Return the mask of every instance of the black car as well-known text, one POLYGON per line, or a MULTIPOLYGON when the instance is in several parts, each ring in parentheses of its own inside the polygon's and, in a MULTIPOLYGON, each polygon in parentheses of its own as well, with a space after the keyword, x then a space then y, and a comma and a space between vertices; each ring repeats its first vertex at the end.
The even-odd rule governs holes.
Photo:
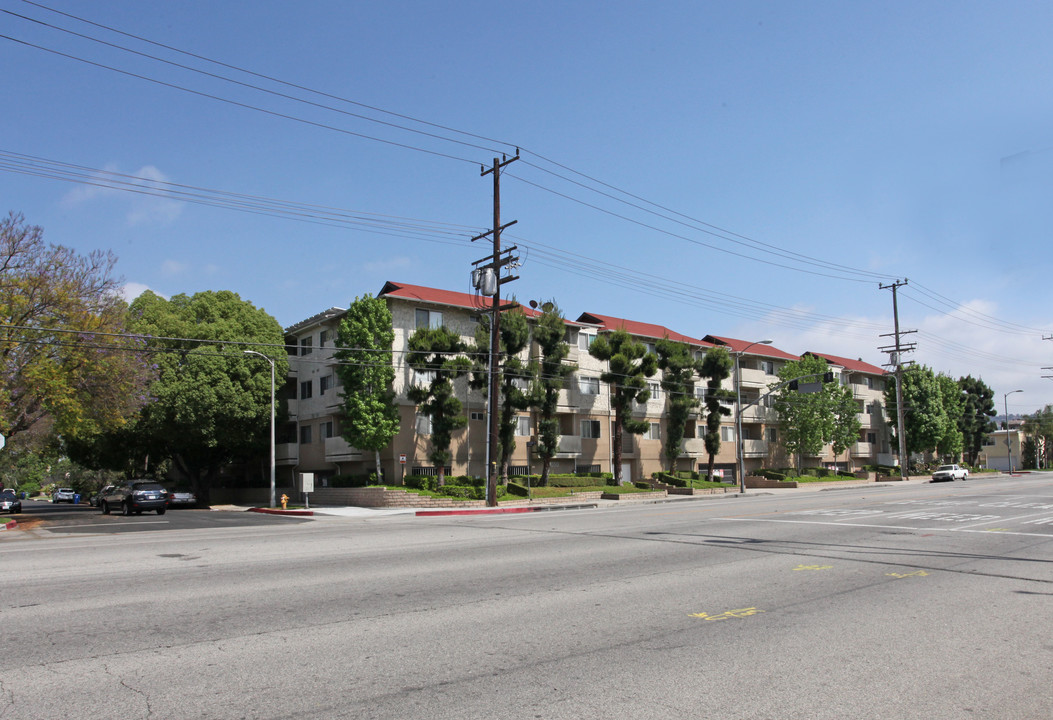
POLYGON ((100 506, 103 514, 108 514, 113 510, 119 510, 125 515, 140 514, 144 511, 155 510, 158 515, 163 515, 167 509, 167 492, 160 483, 150 480, 135 480, 116 486, 103 495, 100 501, 100 506))
POLYGON ((15 493, 9 490, 6 490, 0 494, 0 511, 6 511, 12 514, 21 513, 22 509, 22 504, 15 493))

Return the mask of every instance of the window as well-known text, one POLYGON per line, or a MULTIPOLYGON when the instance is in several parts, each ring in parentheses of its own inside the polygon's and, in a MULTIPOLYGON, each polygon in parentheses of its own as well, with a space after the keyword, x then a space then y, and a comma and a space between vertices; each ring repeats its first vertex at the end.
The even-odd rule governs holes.
POLYGON ((319 336, 319 347, 325 347, 326 343, 331 337, 331 330, 321 330, 319 336))
POLYGON ((324 395, 327 390, 332 388, 334 384, 332 375, 328 375, 326 376, 322 376, 319 383, 320 387, 320 395, 324 395))
POLYGON ((307 380, 300 383, 300 399, 307 399, 313 397, 313 385, 311 380, 307 380))
POLYGON ((876 443, 876 432, 867 432, 866 437, 866 442, 871 444, 876 443))
POLYGON ((516 419, 516 423, 515 436, 531 436, 531 418, 528 416, 518 416, 516 419))
POLYGON ((475 421, 481 421, 485 420, 485 413, 477 411, 471 411, 470 414, 470 420, 475 421))
POLYGON ((581 394, 592 395, 599 395, 599 377, 579 377, 579 390, 581 394))
POLYGON ((767 438, 769 442, 774 443, 778 442, 778 435, 777 428, 769 427, 767 430, 767 438))
POLYGON ((432 433, 432 420, 430 416, 420 414, 416 414, 416 419, 415 428, 418 435, 426 435, 432 433))
POLYGON ((589 346, 594 342, 597 336, 595 331, 586 331, 582 330, 578 332, 578 346, 580 350, 588 350, 589 346))
POLYGON ((776 374, 774 361, 768 360, 762 360, 760 363, 760 367, 763 372, 768 375, 774 375, 776 374))
POLYGON ((436 377, 438 371, 430 370, 423 371, 415 370, 414 369, 413 374, 412 384, 420 386, 430 386, 436 377))
POLYGON ((309 425, 304 425, 300 427, 300 444, 310 444, 312 441, 312 427, 309 425))
POLYGON ((656 348, 655 343, 649 342, 643 342, 644 346, 647 353, 652 354, 656 354, 656 348))
POLYGON ((333 438, 334 434, 334 423, 331 421, 327 421, 319 424, 319 434, 321 439, 333 438))
POLYGON ((596 420, 581 420, 580 423, 581 433, 581 437, 584 438, 596 439, 600 438, 600 421, 596 420))
POLYGON ((700 400, 704 400, 706 395, 706 385, 698 384, 694 386, 694 396, 700 400))
POLYGON ((650 399, 660 399, 661 395, 661 386, 659 382, 652 382, 648 381, 648 387, 650 394, 650 399))
POLYGON ((721 426, 721 442, 734 442, 735 438, 734 432, 734 428, 729 426, 721 426))
POLYGON ((564 340, 569 346, 576 347, 578 344, 578 333, 577 329, 571 328, 567 328, 564 338, 564 340))
POLYGON ((652 440, 661 440, 660 423, 655 423, 653 422, 649 424, 648 434, 647 437, 652 440))
POLYGON ((312 345, 313 343, 313 338, 309 336, 305 338, 300 339, 300 355, 305 356, 311 354, 313 349, 312 345))
POLYGON ((415 314, 416 328, 430 328, 435 329, 443 326, 443 316, 442 312, 432 310, 416 309, 415 314))

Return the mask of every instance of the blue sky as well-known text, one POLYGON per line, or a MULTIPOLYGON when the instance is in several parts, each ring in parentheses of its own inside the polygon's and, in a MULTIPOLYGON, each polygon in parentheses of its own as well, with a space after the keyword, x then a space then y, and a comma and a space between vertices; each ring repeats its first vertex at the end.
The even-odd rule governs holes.
POLYGON ((1053 223, 1053 96, 1047 90, 1053 67, 1053 4, 1034 2, 733 2, 286 2, 234 0, 167 3, 0 0, 0 90, 8 101, 0 119, 0 211, 19 211, 53 243, 113 251, 131 293, 146 286, 163 295, 230 288, 288 325, 396 280, 468 292, 471 263, 490 249, 467 239, 491 226, 492 183, 479 173, 497 154, 523 151, 502 175, 504 243, 519 245, 519 280, 504 287, 520 299, 555 300, 570 318, 589 311, 660 324, 686 334, 770 339, 787 352, 821 351, 882 364, 892 328, 892 294, 878 285, 909 277, 899 294, 900 322, 918 348, 910 358, 953 376, 977 374, 1008 400, 1010 413, 1029 412, 1053 401, 1053 340, 1048 241, 1053 223), (214 206, 218 191, 257 198, 250 213, 214 206), (151 195, 114 190, 112 172, 144 179, 151 195), (169 191, 190 189, 213 205, 174 200, 169 191), (95 39, 164 59, 166 63, 98 43, 95 39), (68 182, 71 164, 92 184, 68 182))

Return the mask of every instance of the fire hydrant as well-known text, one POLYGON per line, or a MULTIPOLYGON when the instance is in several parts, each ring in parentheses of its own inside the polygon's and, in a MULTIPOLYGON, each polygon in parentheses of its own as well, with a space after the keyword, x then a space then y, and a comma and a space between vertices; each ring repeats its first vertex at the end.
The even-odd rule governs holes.
POLYGON ((281 501, 282 509, 285 510, 287 509, 287 503, 289 499, 288 495, 283 494, 280 499, 281 501))

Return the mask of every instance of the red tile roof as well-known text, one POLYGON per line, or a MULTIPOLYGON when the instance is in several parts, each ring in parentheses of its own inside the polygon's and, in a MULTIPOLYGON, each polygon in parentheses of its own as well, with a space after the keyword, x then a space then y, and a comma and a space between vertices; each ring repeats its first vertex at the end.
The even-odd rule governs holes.
POLYGON ((792 361, 800 360, 799 356, 791 354, 770 345, 731 338, 712 335, 706 335, 704 340, 716 344, 727 346, 731 352, 740 352, 748 348, 748 354, 792 361))
POLYGON ((639 322, 592 313, 582 313, 578 318, 578 322, 600 326, 606 330, 624 330, 633 336, 659 339, 668 338, 672 340, 700 347, 710 347, 711 343, 673 331, 661 325, 639 322))
POLYGON ((883 368, 866 363, 861 359, 855 360, 825 353, 807 352, 806 354, 815 356, 826 360, 828 363, 841 366, 849 371, 877 375, 883 375, 887 373, 883 368))
MULTIPOLYGON (((377 297, 394 297, 409 300, 470 309, 482 312, 490 310, 492 306, 492 299, 486 296, 438 289, 423 286, 387 281, 377 297)), ((540 316, 542 312, 525 305, 519 304, 528 319, 540 316)), ((564 319, 567 325, 577 325, 574 321, 564 319)), ((511 300, 503 299, 502 305, 507 304, 511 300)))

